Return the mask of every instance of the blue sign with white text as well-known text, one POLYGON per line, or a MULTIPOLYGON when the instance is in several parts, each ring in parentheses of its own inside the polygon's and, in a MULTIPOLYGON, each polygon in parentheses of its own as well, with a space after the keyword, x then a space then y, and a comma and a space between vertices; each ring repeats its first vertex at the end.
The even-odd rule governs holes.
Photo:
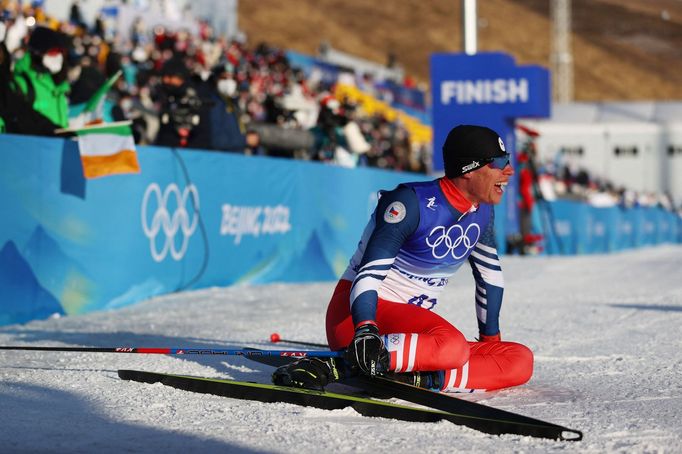
MULTIPOLYGON (((549 71, 542 67, 534 65, 517 66, 511 55, 499 52, 487 52, 474 55, 442 53, 431 54, 431 77, 433 129, 433 168, 437 171, 443 171, 442 146, 449 131, 458 124, 469 124, 486 126, 496 131, 504 141, 507 151, 512 154, 512 164, 515 163, 515 144, 514 131, 515 119, 519 117, 549 117, 551 97, 549 71)), ((505 196, 505 206, 507 233, 518 233, 516 198, 518 185, 513 178, 508 188, 515 197, 505 196)))

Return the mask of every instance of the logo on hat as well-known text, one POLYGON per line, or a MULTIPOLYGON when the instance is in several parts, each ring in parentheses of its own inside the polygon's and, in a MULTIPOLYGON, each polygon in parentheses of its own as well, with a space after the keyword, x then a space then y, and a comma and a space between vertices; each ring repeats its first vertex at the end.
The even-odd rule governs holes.
POLYGON ((462 167, 462 173, 465 173, 477 168, 480 167, 480 162, 476 161, 473 161, 472 163, 462 167))
POLYGON ((506 152, 505 146, 501 138, 502 137, 498 137, 498 141, 501 151, 506 152))

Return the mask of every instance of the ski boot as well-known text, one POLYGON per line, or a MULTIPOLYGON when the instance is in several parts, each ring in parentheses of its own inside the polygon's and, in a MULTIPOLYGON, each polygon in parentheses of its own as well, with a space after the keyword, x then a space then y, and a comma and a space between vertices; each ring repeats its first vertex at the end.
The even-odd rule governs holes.
POLYGON ((336 358, 303 358, 291 363, 280 367, 276 369, 272 376, 272 380, 274 384, 282 386, 288 386, 323 391, 325 386, 330 383, 334 382, 346 375, 340 360, 339 362, 336 358))
POLYGON ((399 373, 391 372, 384 374, 385 378, 402 383, 408 384, 417 387, 427 389, 438 392, 442 389, 443 375, 443 371, 419 371, 417 372, 399 373))

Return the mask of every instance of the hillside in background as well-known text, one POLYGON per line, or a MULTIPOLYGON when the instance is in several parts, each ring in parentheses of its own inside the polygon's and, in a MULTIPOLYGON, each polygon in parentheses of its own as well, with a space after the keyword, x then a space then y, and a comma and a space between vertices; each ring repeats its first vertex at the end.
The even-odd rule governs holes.
MULTIPOLYGON (((359 0, 264 0, 254 1, 244 0, 239 2, 239 25, 252 45, 262 41, 280 47, 315 55, 321 42, 327 41, 333 48, 381 63, 386 63, 388 54, 393 53, 406 73, 425 83, 429 82, 429 55, 434 52, 459 52, 461 48, 460 0, 409 0, 374 2, 359 0)), ((572 45, 574 57, 575 99, 579 101, 623 100, 682 100, 682 0, 573 0, 573 26, 572 45)), ((504 51, 513 55, 518 63, 550 66, 551 36, 551 21, 548 0, 479 0, 479 51, 504 51)))

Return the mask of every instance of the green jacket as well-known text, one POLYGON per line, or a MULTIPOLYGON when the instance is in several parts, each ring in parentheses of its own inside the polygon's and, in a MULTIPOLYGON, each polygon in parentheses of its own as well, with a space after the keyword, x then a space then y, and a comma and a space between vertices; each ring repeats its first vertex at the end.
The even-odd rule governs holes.
POLYGON ((28 53, 15 63, 13 80, 15 90, 20 91, 23 95, 33 99, 33 109, 46 117, 58 126, 64 127, 68 127, 68 101, 67 94, 70 89, 68 82, 64 81, 56 85, 50 72, 37 72, 31 65, 31 55, 28 53))

